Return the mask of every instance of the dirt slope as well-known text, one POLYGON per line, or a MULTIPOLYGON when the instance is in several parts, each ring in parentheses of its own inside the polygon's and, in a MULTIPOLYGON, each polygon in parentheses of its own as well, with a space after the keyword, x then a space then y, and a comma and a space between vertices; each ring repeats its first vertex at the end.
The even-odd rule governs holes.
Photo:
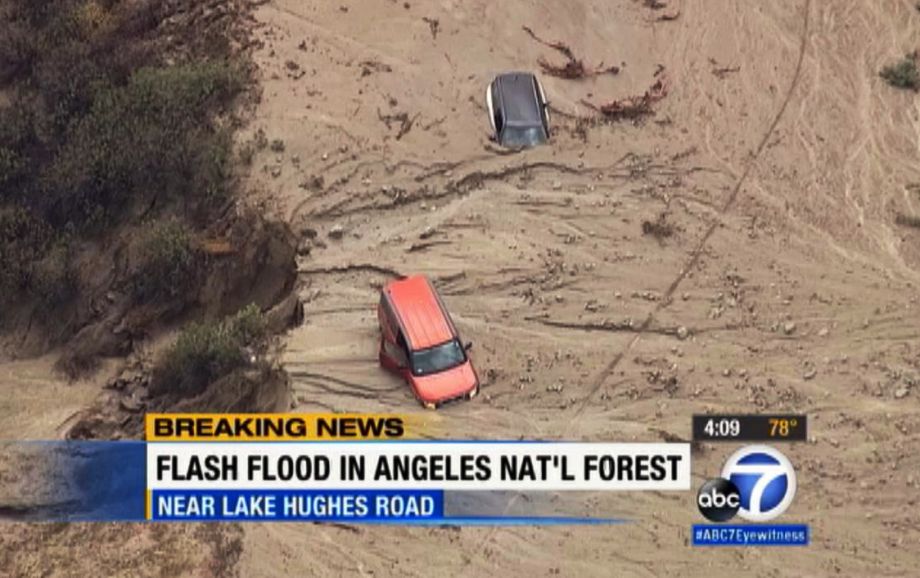
MULTIPOLYGON (((300 264, 308 322, 289 337, 285 359, 302 410, 416 410, 407 388, 376 367, 374 307, 379 285, 395 273, 425 272, 436 279, 464 335, 475 342, 475 359, 486 382, 483 398, 430 415, 439 432, 452 437, 655 441, 671 435, 688 438, 691 413, 707 411, 796 411, 810 414, 812 441, 788 448, 799 473, 799 496, 786 518, 813 525, 813 546, 803 549, 699 550, 687 546, 689 524, 699 521, 690 494, 586 495, 592 511, 635 518, 635 524, 614 528, 407 529, 248 525, 242 572, 251 576, 312 575, 735 576, 913 575, 920 533, 909 507, 917 499, 920 461, 911 449, 920 431, 918 405, 918 231, 895 226, 894 214, 917 212, 918 101, 912 93, 896 92, 877 78, 879 66, 916 47, 920 15, 910 2, 671 2, 661 11, 637 1, 524 1, 300 2, 275 0, 257 11, 264 93, 253 127, 284 141, 284 151, 264 155, 257 184, 307 236, 300 264), (537 58, 559 59, 521 30, 524 25, 545 39, 565 41, 588 64, 621 65, 621 74, 576 81, 543 77, 557 127, 551 147, 501 156, 488 144, 483 89, 494 72, 537 68, 537 58), (582 101, 597 103, 645 91, 662 65, 671 90, 646 122, 595 126, 583 133, 571 115, 591 113, 582 101), (671 237, 643 236, 641 224, 665 214, 671 237)), ((696 482, 715 475, 731 448, 708 446, 693 458, 696 482)))

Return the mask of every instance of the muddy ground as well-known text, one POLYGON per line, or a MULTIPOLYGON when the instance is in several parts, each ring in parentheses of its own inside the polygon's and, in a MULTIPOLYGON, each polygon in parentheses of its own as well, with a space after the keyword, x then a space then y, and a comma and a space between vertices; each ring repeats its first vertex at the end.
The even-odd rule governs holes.
MULTIPOLYGON (((920 530, 915 513, 920 485, 918 378, 920 371, 920 231, 895 224, 896 214, 920 215, 918 153, 920 110, 916 94, 892 89, 878 77, 878 68, 917 46, 920 14, 911 2, 733 2, 671 1, 656 9, 639 0, 588 1, 452 0, 302 2, 274 0, 256 10, 262 95, 249 129, 277 142, 257 157, 251 185, 303 236, 298 265, 307 322, 287 336, 283 362, 291 377, 298 410, 419 411, 406 386, 378 369, 374 309, 380 285, 394 275, 421 272, 433 276, 472 351, 484 383, 483 396, 429 416, 445 436, 460 438, 539 438, 608 441, 654 441, 690 437, 690 415, 708 411, 808 413, 810 442, 784 448, 798 471, 798 496, 784 519, 811 524, 813 544, 801 549, 695 549, 688 546, 689 526, 700 521, 691 493, 594 494, 583 497, 593 513, 634 518, 635 523, 611 528, 430 528, 245 525, 238 571, 241 576, 317 575, 494 576, 912 576, 920 559, 920 530), (620 66, 620 72, 577 81, 542 75, 556 126, 550 146, 504 155, 488 141, 483 92, 493 74, 510 69, 539 70, 539 58, 562 65, 561 56, 531 38, 524 25, 546 40, 566 42, 589 66, 620 66), (607 101, 641 93, 664 77, 669 94, 638 122, 594 123, 576 120, 607 101)), ((31 416, 17 433, 36 430, 53 435, 69 404, 79 405, 88 385, 61 398, 54 380, 41 377, 28 396, 15 394, 6 413, 31 416)), ((716 474, 734 446, 705 445, 693 458, 694 485, 716 474)), ((28 382, 31 365, 3 365, 14 380, 28 382)), ((191 564, 186 574, 208 573, 191 564)))
MULTIPOLYGON (((813 525, 813 546, 804 549, 697 550, 687 546, 689 524, 699 520, 690 494, 587 495, 595 511, 633 517, 637 523, 618 528, 490 529, 319 528, 307 526, 247 526, 242 573, 250 575, 590 575, 657 576, 910 574, 919 558, 920 527, 905 504, 917 499, 920 460, 912 450, 920 424, 914 380, 918 370, 918 231, 895 226, 895 213, 920 210, 920 197, 909 188, 917 179, 918 105, 914 94, 894 91, 877 77, 878 67, 915 46, 920 15, 910 2, 670 2, 658 11, 634 0, 603 2, 448 1, 307 3, 281 0, 259 8, 264 98, 253 126, 284 142, 284 152, 264 157, 258 183, 290 221, 309 235, 300 262, 308 322, 290 335, 284 359, 301 410, 405 411, 415 406, 407 388, 376 366, 374 305, 379 286, 394 274, 424 272, 435 278, 463 334, 474 342, 474 358, 486 383, 481 399, 437 412, 438 427, 453 437, 653 441, 690 435, 690 414, 707 411, 797 411, 811 417, 810 443, 788 447, 798 469, 800 493, 786 517, 813 525), (546 40, 566 42, 587 65, 618 65, 622 71, 579 81, 541 76, 553 108, 553 144, 516 155, 501 155, 489 144, 482 92, 493 74, 510 69, 538 70, 539 58, 562 65, 563 57, 527 35, 524 25, 546 40), (582 127, 573 117, 593 113, 588 106, 646 91, 662 67, 671 91, 643 121, 582 127), (656 222, 663 215, 671 236, 643 234, 643 221, 656 222)), ((695 483, 716 474, 731 448, 708 446, 694 458, 695 483)))

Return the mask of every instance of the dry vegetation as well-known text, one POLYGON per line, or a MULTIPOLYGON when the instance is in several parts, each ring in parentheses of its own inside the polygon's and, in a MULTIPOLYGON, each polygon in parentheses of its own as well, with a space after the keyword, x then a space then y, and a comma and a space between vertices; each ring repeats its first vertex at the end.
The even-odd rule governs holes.
POLYGON ((554 50, 562 55, 567 61, 562 65, 553 64, 541 57, 538 62, 543 72, 548 75, 571 80, 588 78, 605 74, 617 75, 620 71, 619 66, 606 66, 602 63, 592 68, 585 65, 582 59, 578 58, 568 45, 560 41, 550 42, 539 37, 530 27, 524 26, 523 30, 537 42, 554 50))
POLYGON ((916 51, 905 55, 902 59, 893 64, 885 65, 880 72, 880 76, 890 85, 897 88, 906 89, 915 91, 920 90, 920 70, 917 63, 918 55, 916 51))

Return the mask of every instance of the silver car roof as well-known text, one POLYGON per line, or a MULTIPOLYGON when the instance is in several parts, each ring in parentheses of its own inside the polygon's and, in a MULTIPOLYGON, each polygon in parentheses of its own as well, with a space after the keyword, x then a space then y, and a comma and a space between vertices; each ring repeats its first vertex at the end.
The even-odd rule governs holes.
POLYGON ((542 116, 539 108, 538 97, 535 87, 535 80, 533 74, 521 72, 513 72, 499 75, 495 80, 499 95, 501 108, 507 124, 515 126, 537 126, 542 125, 542 116))

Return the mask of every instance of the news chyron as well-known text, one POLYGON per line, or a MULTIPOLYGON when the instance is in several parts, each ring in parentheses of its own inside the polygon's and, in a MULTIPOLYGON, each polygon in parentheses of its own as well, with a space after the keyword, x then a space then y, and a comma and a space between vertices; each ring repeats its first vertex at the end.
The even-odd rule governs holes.
POLYGON ((696 504, 700 515, 710 523, 693 524, 691 543, 695 546, 807 546, 810 541, 810 528, 806 524, 776 522, 788 515, 800 489, 794 465, 785 452, 775 446, 781 443, 787 446, 807 439, 807 417, 803 415, 694 415, 693 420, 693 437, 695 442, 750 442, 729 453, 717 475, 705 480, 696 493, 696 504), (739 519, 747 523, 729 523, 739 519))
POLYGON ((439 440, 435 428, 408 416, 324 414, 147 414, 145 449, 145 519, 152 521, 279 521, 457 525, 539 525, 618 524, 626 521, 614 511, 584 513, 583 492, 610 491, 691 492, 690 443, 631 443, 525 440, 439 440), (525 500, 514 508, 496 507, 507 495, 561 493, 562 498, 525 500))

